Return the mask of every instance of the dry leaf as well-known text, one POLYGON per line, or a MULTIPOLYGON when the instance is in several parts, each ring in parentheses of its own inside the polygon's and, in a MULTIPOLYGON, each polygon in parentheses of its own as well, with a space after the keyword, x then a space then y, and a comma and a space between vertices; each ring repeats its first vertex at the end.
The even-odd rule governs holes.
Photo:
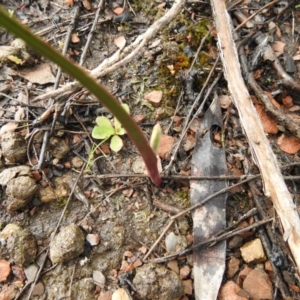
POLYGON ((138 124, 139 124, 145 121, 146 117, 144 115, 141 114, 133 116, 134 121, 138 124))
POLYGON ((123 49, 124 48, 126 44, 126 40, 124 36, 121 36, 117 38, 114 40, 115 45, 120 49, 123 49))
POLYGON ((274 98, 270 92, 266 91, 264 91, 264 92, 269 98, 272 103, 277 109, 281 110, 281 106, 280 105, 274 98))
POLYGON ((92 7, 89 1, 87 0, 82 0, 82 3, 85 8, 85 9, 90 10, 92 9, 92 7))
POLYGON ((175 115, 176 116, 172 116, 171 118, 173 121, 175 127, 178 127, 181 123, 182 117, 175 115))
POLYGON ((163 92, 161 91, 153 90, 155 91, 153 91, 149 93, 144 96, 144 99, 149 101, 149 102, 155 106, 159 106, 160 103, 162 99, 163 92))
POLYGON ((288 95, 289 96, 284 97, 282 100, 283 106, 289 108, 293 106, 293 99, 292 97, 288 95))
POLYGON ((300 288, 299 287, 295 285, 289 284, 289 287, 293 290, 298 293, 300 293, 300 288))
POLYGON ((219 99, 221 108, 226 109, 230 106, 232 102, 230 97, 228 96, 230 95, 222 95, 218 97, 220 98, 219 99))
POLYGON ((281 30, 278 25, 277 27, 276 25, 276 33, 277 37, 281 37, 282 33, 281 35, 281 30))
MULTIPOLYGON (((53 83, 55 82, 55 78, 52 72, 50 65, 46 63, 38 65, 36 67, 24 69, 20 71, 19 76, 26 79, 31 82, 34 83, 42 84, 53 83)), ((26 103, 27 103, 27 95, 26 98, 21 102, 26 103)), ((17 98, 20 100, 22 99, 17 98)))
POLYGON ((173 147, 174 139, 172 136, 164 135, 162 135, 160 140, 160 144, 158 150, 158 154, 161 158, 165 158, 166 154, 171 151, 172 147, 173 147))
POLYGON ((195 147, 196 143, 196 138, 192 135, 188 135, 183 145, 185 151, 189 151, 195 147))
POLYGON ((283 134, 277 139, 277 144, 278 144, 281 150, 289 154, 293 154, 297 153, 300 149, 300 141, 297 137, 289 135, 283 134))
POLYGON ((274 119, 265 112, 261 104, 255 103, 257 104, 254 104, 260 118, 261 122, 263 126, 264 131, 268 133, 275 134, 278 132, 277 123, 275 119, 274 119))
POLYGON ((284 49, 286 45, 285 43, 279 41, 275 41, 277 42, 273 43, 272 48, 276 56, 277 57, 278 57, 284 53, 284 49))
POLYGON ((166 2, 164 2, 160 3, 157 7, 158 9, 162 9, 166 6, 166 2))
POLYGON ((73 6, 74 2, 73 0, 65 0, 66 5, 71 6, 73 6))
POLYGON ((73 43, 79 43, 80 41, 80 40, 77 34, 75 33, 73 33, 71 37, 72 44, 73 43))
POLYGON ((107 291, 105 292, 100 294, 97 300, 111 300, 112 298, 112 291, 107 291))
POLYGON ((114 292, 111 299, 114 300, 130 300, 130 299, 125 289, 121 288, 120 288, 114 292))
POLYGON ((25 115, 25 111, 23 107, 19 106, 17 106, 18 109, 16 113, 15 114, 14 118, 16 121, 20 121, 24 119, 25 115))
POLYGON ((16 123, 10 122, 6 124, 1 127, 0 132, 0 137, 5 133, 9 131, 14 131, 18 126, 18 124, 16 123))
POLYGON ((189 128, 189 129, 195 133, 198 131, 200 124, 200 120, 199 118, 195 118, 192 122, 189 128))
POLYGON ((118 7, 114 9, 113 12, 117 15, 119 15, 123 13, 124 11, 125 10, 121 7, 118 7))
POLYGON ((293 57, 293 58, 295 61, 300 60, 300 54, 298 54, 293 57))
POLYGON ((259 69, 253 72, 254 79, 256 79, 256 80, 260 78, 262 73, 263 73, 263 69, 259 69))

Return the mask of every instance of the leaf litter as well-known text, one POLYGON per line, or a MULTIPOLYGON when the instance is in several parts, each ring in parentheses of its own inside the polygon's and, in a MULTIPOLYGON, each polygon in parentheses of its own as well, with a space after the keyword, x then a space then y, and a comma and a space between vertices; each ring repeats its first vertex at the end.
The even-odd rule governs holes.
MULTIPOLYGON (((106 118, 106 128, 111 134, 101 132, 103 138, 119 138, 119 152, 111 152, 107 144, 102 144, 95 152, 95 160, 92 165, 93 172, 85 176, 103 174, 104 178, 96 179, 97 185, 88 178, 83 178, 75 198, 79 197, 80 189, 84 192, 92 208, 89 213, 77 199, 71 203, 63 221, 64 225, 76 223, 83 227, 85 235, 100 236, 100 244, 95 244, 80 258, 83 265, 76 266, 74 281, 62 288, 61 297, 67 295, 70 289, 74 298, 92 299, 95 295, 99 299, 127 299, 129 289, 135 300, 141 298, 130 284, 134 279, 144 299, 160 299, 157 283, 163 274, 168 274, 180 288, 182 299, 194 299, 192 270, 194 265, 188 255, 165 268, 158 265, 150 266, 149 262, 134 267, 133 274, 129 274, 126 288, 120 290, 117 277, 123 267, 132 265, 132 256, 121 257, 130 249, 134 256, 143 256, 167 224, 168 213, 161 209, 151 209, 151 198, 157 198, 172 206, 182 209, 189 207, 189 183, 184 177, 177 181, 168 178, 159 190, 150 186, 141 178, 123 179, 120 174, 132 175, 133 165, 138 156, 116 120, 111 122, 113 117, 93 103, 92 98, 80 93, 65 99, 63 112, 54 127, 54 131, 70 148, 67 154, 61 154, 58 163, 51 156, 35 178, 43 191, 46 187, 54 194, 49 203, 41 203, 38 195, 24 208, 9 216, 4 208, 0 216, 2 222, 24 224, 27 217, 30 221, 28 228, 32 231, 41 249, 49 245, 49 233, 54 231, 62 209, 66 204, 66 196, 70 191, 69 184, 65 194, 58 192, 59 181, 64 181, 63 173, 69 172, 68 166, 78 154, 87 160, 93 145, 88 136, 92 133, 97 117, 106 118), (112 291, 97 287, 91 280, 94 271, 102 272, 108 286, 112 291), (153 287, 154 293, 139 285, 138 278, 144 278, 147 270, 156 276, 155 282, 147 283, 147 287, 153 287), (111 179, 104 177, 112 173, 117 175, 111 179), (80 292, 81 285, 86 292, 80 292)), ((203 111, 197 113, 178 152, 174 155, 178 140, 185 130, 187 114, 192 105, 190 95, 197 95, 200 90, 216 56, 217 48, 213 38, 205 42, 205 55, 199 51, 195 67, 205 73, 188 84, 180 79, 180 74, 187 71, 193 61, 182 51, 187 44, 195 54, 200 41, 208 27, 214 30, 211 22, 207 21, 205 26, 188 22, 193 19, 199 20, 200 12, 211 14, 207 4, 192 5, 188 4, 190 11, 182 12, 168 28, 152 37, 148 44, 151 48, 151 60, 142 52, 124 67, 120 67, 101 79, 120 101, 130 106, 131 114, 139 120, 141 128, 149 136, 154 125, 159 120, 164 132, 159 150, 163 171, 175 159, 171 175, 180 174, 190 175, 190 159, 195 145, 200 138, 197 133, 203 117, 203 111), (150 102, 148 107, 135 100, 139 97, 150 102), (177 46, 174 52, 170 51, 169 45, 177 46), (130 83, 134 78, 138 90, 130 83), (180 98, 182 90, 189 96, 180 98)), ((134 2, 131 9, 105 7, 107 12, 120 15, 111 28, 113 34, 108 32, 108 19, 102 14, 97 21, 104 26, 94 38, 90 54, 86 58, 85 66, 89 69, 94 68, 117 48, 127 47, 133 40, 131 34, 137 29, 146 30, 154 19, 159 19, 169 8, 165 2, 158 6, 134 2)), ((224 130, 214 131, 212 138, 217 142, 214 146, 225 145, 227 166, 230 174, 239 175, 258 172, 247 152, 247 145, 236 109, 225 92, 221 99, 223 114, 224 130)), ((276 266, 269 256, 263 264, 271 263, 271 271, 265 265, 263 271, 258 274, 239 255, 241 246, 256 238, 256 234, 252 231, 247 235, 239 235, 229 240, 228 258, 236 256, 238 260, 238 267, 224 279, 219 295, 220 300, 227 292, 233 300, 236 295, 256 297, 251 288, 257 287, 256 278, 265 278, 267 272, 273 272, 276 266)), ((34 97, 48 92, 45 87, 54 82, 53 69, 46 63, 47 68, 40 75, 36 68, 43 65, 38 60, 26 59, 26 54, 14 55, 27 66, 29 71, 17 63, 18 72, 10 72, 14 82, 9 95, 15 99, 21 90, 28 90, 30 102, 34 97), (19 78, 27 72, 31 75, 24 79, 19 78)), ((298 118, 297 98, 288 87, 278 85, 276 72, 271 68, 270 61, 264 63, 258 58, 259 71, 256 79, 272 96, 273 106, 296 123, 298 118)), ((299 139, 286 131, 284 124, 266 111, 265 105, 254 101, 270 143, 276 141, 280 150, 275 151, 280 162, 293 161, 299 151, 299 139)), ((262 194, 260 182, 256 182, 256 191, 245 185, 239 190, 230 190, 227 206, 227 224, 236 223, 239 217, 253 206, 251 195, 262 194)), ((41 130, 32 135, 29 152, 32 157, 32 162, 36 162, 43 151, 43 133, 51 127, 52 118, 59 109, 59 105, 52 106, 47 117, 45 108, 50 102, 45 98, 40 106, 30 108, 30 121, 45 113, 41 130)), ((271 44, 277 57, 289 54, 296 60, 299 47, 294 48, 286 34, 273 19, 273 25, 268 27, 269 32, 275 29, 276 41, 271 44)), ((49 299, 54 296, 49 286, 55 287, 71 278, 74 259, 66 262, 66 271, 58 267, 48 273, 49 282, 41 281, 45 290, 41 293, 49 299)), ((78 27, 74 32, 70 53, 73 60, 78 61, 86 38, 80 32, 88 33, 87 29, 78 27)), ((176 224, 168 233, 175 231, 176 236, 183 237, 191 242, 191 215, 176 220, 176 224)), ((15 108, 10 112, 5 112, 5 118, 15 118, 30 126, 23 114, 27 106, 16 108, 16 104, 1 95, 3 108, 15 108)), ((293 277, 293 283, 284 283, 290 289, 280 288, 282 296, 289 293, 296 297, 299 292, 299 282, 293 277)), ((9 129, 19 131, 23 124, 3 121, 1 130, 2 134, 9 129)), ((72 3, 60 1, 56 4, 71 8, 58 12, 62 19, 69 19, 72 3)), ((63 45, 67 42, 60 36, 55 42, 50 31, 43 34, 47 40, 63 45)), ((151 257, 165 255, 164 243, 160 242, 151 257)), ((86 1, 81 15, 96 10, 95 5, 86 1)), ((8 286, 2 285, 3 296, 9 287, 14 295, 18 293, 12 282, 8 282, 8 286)), ((39 31, 48 26, 33 19, 34 30, 39 31)), ((298 175, 297 167, 290 167, 283 175, 298 175)), ((298 11, 291 7, 283 14, 294 13, 298 22, 298 11)), ((75 170, 71 177, 75 179, 81 165, 72 164, 75 170)), ((136 173, 143 174, 143 167, 137 163, 136 173)), ((265 211, 273 211, 266 198, 262 200, 269 205, 265 211)), ((56 12, 54 4, 50 4, 49 12, 56 12)), ((65 77, 59 83, 62 87, 69 79, 65 77)), ((7 2, 8 9, 14 8, 14 3, 7 2)), ((252 4, 250 0, 244 9, 250 9, 252 4)), ((290 270, 294 266, 283 266, 283 270, 290 270)), ((247 226, 253 223, 253 218, 248 218, 247 226)), ((277 241, 272 240, 274 247, 278 246, 277 241)), ((23 103, 30 105, 25 96, 23 103)), ((216 38, 216 32, 212 31, 211 36, 216 38)), ((220 83, 219 89, 227 88, 220 83)), ((254 46, 250 44, 250 55, 254 46)), ((286 183, 290 187, 298 185, 286 183)), ((24 299, 29 294, 25 290, 24 299)), ((29 13, 25 8, 23 15, 29 13)), ((23 139, 23 144, 30 142, 23 139)))

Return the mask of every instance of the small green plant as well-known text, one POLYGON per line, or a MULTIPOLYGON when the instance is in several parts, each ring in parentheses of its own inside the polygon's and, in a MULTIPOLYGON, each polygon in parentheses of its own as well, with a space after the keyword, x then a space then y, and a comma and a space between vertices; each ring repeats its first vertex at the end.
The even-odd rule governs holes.
MULTIPOLYGON (((120 139, 120 135, 124 135, 126 132, 116 117, 114 117, 114 119, 113 126, 109 119, 103 116, 99 116, 101 117, 97 117, 96 122, 97 125, 94 128, 92 132, 92 137, 96 139, 109 140, 107 139, 111 138, 110 143, 110 148, 115 152, 117 152, 121 150, 123 146, 123 142, 121 138, 120 139)), ((122 106, 129 115, 129 106, 126 104, 122 104, 122 106)))
POLYGON ((150 146, 153 150, 156 155, 157 153, 160 142, 162 133, 162 131, 161 127, 159 123, 158 122, 153 128, 150 140, 150 146))
POLYGON ((100 103, 107 107, 112 114, 118 119, 137 148, 143 158, 152 182, 159 186, 162 181, 157 166, 157 159, 155 154, 141 130, 130 116, 115 98, 98 82, 89 74, 80 67, 76 65, 66 58, 52 47, 41 39, 33 34, 29 29, 24 26, 0 7, 0 26, 2 26, 23 40, 28 45, 56 64, 80 83, 91 93, 97 98, 100 103))

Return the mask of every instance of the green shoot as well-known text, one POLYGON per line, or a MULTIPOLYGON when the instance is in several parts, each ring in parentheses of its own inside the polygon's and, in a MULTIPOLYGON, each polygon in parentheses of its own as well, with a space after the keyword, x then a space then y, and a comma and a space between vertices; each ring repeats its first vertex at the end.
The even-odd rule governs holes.
POLYGON ((157 153, 161 137, 162 132, 161 127, 159 123, 157 123, 153 128, 150 140, 150 146, 153 150, 155 154, 157 153))
MULTIPOLYGON (((107 139, 111 138, 110 143, 110 148, 115 152, 117 152, 121 150, 123 146, 123 142, 121 138, 118 136, 123 135, 126 133, 126 132, 117 118, 114 117, 114 127, 111 122, 107 117, 101 116, 97 117, 96 121, 97 125, 94 128, 92 132, 92 137, 96 139, 103 139, 107 140, 107 139)), ((129 108, 127 104, 122 104, 122 107, 127 111, 125 112, 129 113, 129 108)))

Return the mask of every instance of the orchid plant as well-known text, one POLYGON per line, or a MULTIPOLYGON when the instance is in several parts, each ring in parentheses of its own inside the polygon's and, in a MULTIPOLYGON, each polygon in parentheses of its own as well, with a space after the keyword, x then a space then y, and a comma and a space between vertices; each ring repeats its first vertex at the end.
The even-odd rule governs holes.
POLYGON ((154 152, 146 138, 140 129, 124 108, 120 104, 106 89, 106 88, 89 75, 87 72, 80 67, 69 60, 48 44, 47 44, 40 38, 36 36, 27 28, 1 8, 0 9, 0 25, 21 39, 30 47, 55 63, 63 70, 74 78, 96 97, 100 103, 106 107, 122 125, 140 153, 145 163, 149 176, 154 184, 158 186, 161 184, 161 178, 157 166, 157 159, 154 152))

